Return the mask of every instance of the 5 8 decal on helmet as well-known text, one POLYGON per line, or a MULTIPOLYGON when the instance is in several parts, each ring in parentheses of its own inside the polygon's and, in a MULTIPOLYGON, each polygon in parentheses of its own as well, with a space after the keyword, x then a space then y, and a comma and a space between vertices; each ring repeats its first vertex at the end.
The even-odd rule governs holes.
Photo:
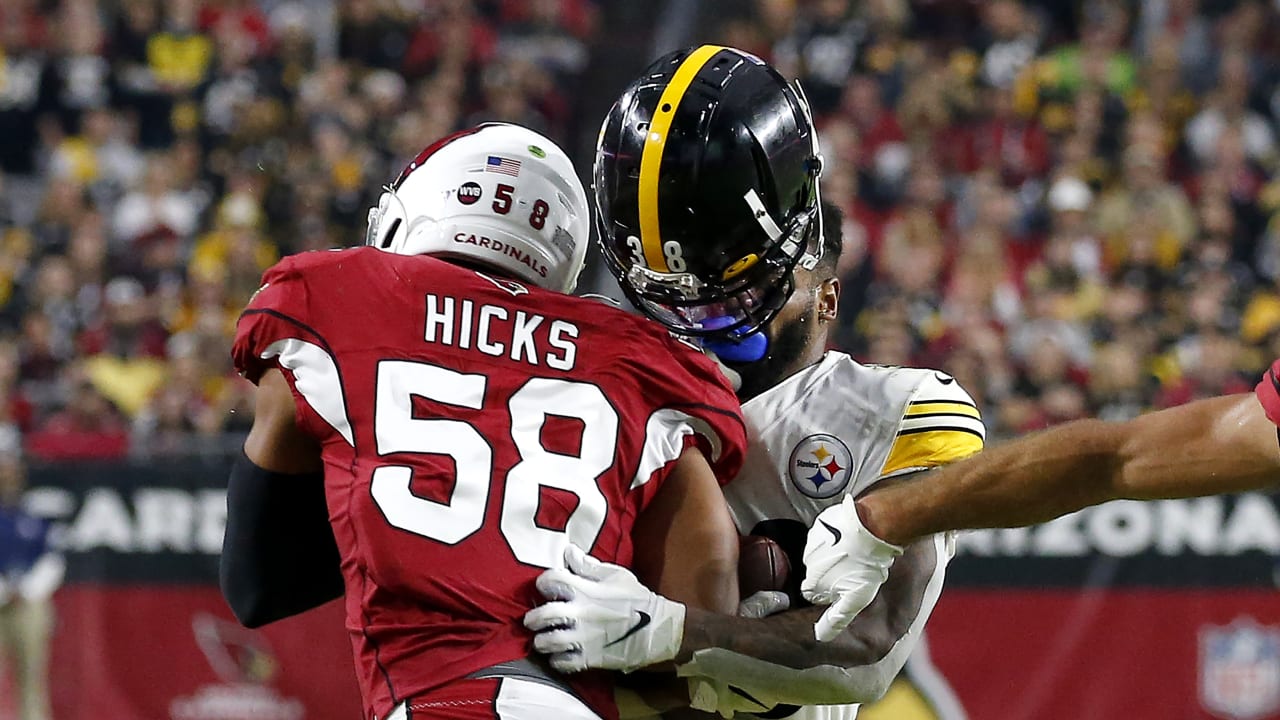
POLYGON ((540 136, 521 127, 503 123, 489 123, 448 136, 425 149, 383 192, 377 206, 369 211, 366 244, 404 254, 428 254, 444 257, 470 258, 508 270, 514 277, 563 292, 572 291, 585 256, 589 227, 587 218, 578 209, 588 205, 580 187, 565 180, 577 176, 568 158, 559 149, 544 150, 536 141, 540 136), (431 158, 432 173, 414 172, 431 158), (485 142, 455 143, 463 137, 478 137, 485 142), (467 208, 460 213, 454 202, 467 208))

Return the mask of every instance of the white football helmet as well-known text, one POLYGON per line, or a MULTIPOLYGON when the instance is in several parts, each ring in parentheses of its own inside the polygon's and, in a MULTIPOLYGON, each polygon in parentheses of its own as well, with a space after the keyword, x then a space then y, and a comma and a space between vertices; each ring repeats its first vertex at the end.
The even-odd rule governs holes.
POLYGON ((445 137, 423 150, 384 191, 377 206, 369 211, 366 244, 396 254, 462 258, 498 269, 537 286, 567 293, 573 290, 583 266, 589 237, 589 211, 585 191, 567 155, 551 140, 527 128, 507 123, 488 123, 445 137))

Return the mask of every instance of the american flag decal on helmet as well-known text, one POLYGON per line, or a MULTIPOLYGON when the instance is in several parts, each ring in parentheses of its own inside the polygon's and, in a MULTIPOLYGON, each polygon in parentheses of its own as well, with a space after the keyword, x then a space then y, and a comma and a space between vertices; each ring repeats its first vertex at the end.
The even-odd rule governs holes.
POLYGON ((521 165, 521 161, 499 156, 488 156, 485 171, 518 177, 521 165))

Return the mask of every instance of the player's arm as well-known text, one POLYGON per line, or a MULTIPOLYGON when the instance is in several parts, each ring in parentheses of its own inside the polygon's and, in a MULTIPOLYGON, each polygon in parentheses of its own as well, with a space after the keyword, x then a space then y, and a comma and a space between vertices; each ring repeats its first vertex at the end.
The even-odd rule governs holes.
MULTIPOLYGON (((638 518, 632 533, 635 548, 633 569, 640 580, 659 594, 685 606, 690 611, 699 609, 716 613, 733 613, 737 607, 739 594, 737 573, 739 538, 716 478, 703 453, 691 446, 685 450, 650 503, 638 518)), ((686 684, 668 675, 638 673, 619 678, 619 710, 639 702, 640 716, 687 706, 689 699, 686 684)))
POLYGON ((877 590, 876 573, 893 562, 894 543, 947 529, 1020 526, 1042 522, 1096 504, 1116 499, 1182 498, 1273 487, 1280 479, 1280 453, 1276 425, 1280 418, 1280 387, 1273 367, 1254 395, 1242 394, 1201 400, 1118 423, 1089 420, 1072 422, 992 448, 979 455, 934 472, 926 480, 915 478, 878 488, 856 501, 857 510, 839 505, 824 511, 818 518, 841 530, 842 540, 834 544, 810 534, 806 555, 822 552, 828 558, 825 576, 813 579, 818 590, 826 593, 839 584, 838 598, 818 628, 840 629, 877 590))
MULTIPOLYGON (((879 594, 853 597, 855 607, 843 591, 848 579, 842 574, 825 593, 816 591, 810 576, 823 577, 830 573, 846 538, 837 525, 822 522, 822 518, 842 512, 854 513, 852 496, 824 511, 808 532, 802 593, 816 606, 750 621, 689 611, 683 650, 692 658, 679 672, 713 679, 747 691, 765 706, 864 703, 881 697, 914 648, 940 594, 951 550, 948 536, 938 535, 922 539, 904 548, 891 547, 865 575, 854 575, 860 586, 873 582, 879 594), (830 617, 849 618, 836 629, 829 626, 830 617)), ((981 451, 985 435, 981 418, 969 395, 950 377, 930 372, 921 379, 904 411, 880 473, 893 478, 911 473, 928 483, 940 467, 981 451)), ((732 695, 716 688, 715 708, 739 709, 732 695)))
POLYGON ((291 389, 278 369, 263 372, 255 392, 255 419, 241 455, 232 468, 227 493, 228 513, 220 566, 220 584, 224 596, 237 618, 247 627, 257 627, 307 610, 343 595, 343 584, 338 553, 327 513, 319 447, 298 427, 291 389))
POLYGON ((1118 423, 1089 420, 1076 421, 996 446, 974 457, 919 478, 881 487, 857 500, 860 517, 868 531, 889 542, 899 544, 927 534, 949 529, 1022 526, 1041 522, 1112 499, 1181 498, 1266 488, 1280 482, 1280 446, 1277 442, 1277 430, 1254 395, 1242 394, 1201 400, 1118 423))
POLYGON ((632 533, 634 548, 633 570, 641 582, 671 600, 712 612, 733 613, 738 605, 738 561, 739 537, 718 482, 703 453, 695 447, 688 447, 682 454, 658 491, 637 520, 632 533))
POLYGON ((565 551, 565 567, 549 569, 537 578, 537 589, 549 602, 526 613, 524 625, 535 632, 534 648, 550 656, 553 667, 567 673, 592 668, 615 669, 627 672, 673 659, 680 648, 687 606, 715 612, 733 612, 737 605, 737 564, 739 539, 715 476, 698 448, 684 448, 663 483, 640 516, 632 533, 636 546, 635 569, 674 599, 654 593, 627 568, 597 560, 572 544, 565 551))
POLYGON ((706 709, 717 707, 759 711, 780 704, 836 704, 866 702, 881 696, 910 653, 941 590, 943 570, 950 552, 941 536, 912 545, 893 568, 879 596, 835 642, 819 643, 812 627, 825 608, 816 607, 755 619, 687 606, 653 593, 624 568, 593 560, 571 547, 565 568, 549 570, 539 578, 538 589, 552 601, 527 613, 524 623, 537 633, 534 645, 560 671, 576 672, 590 667, 628 671, 676 659, 680 675, 695 678, 695 702, 706 709))
POLYGON ((916 643, 941 592, 945 566, 950 553, 945 536, 935 536, 909 545, 892 567, 876 599, 831 642, 818 642, 813 628, 826 607, 814 606, 756 619, 720 615, 689 608, 686 618, 684 639, 677 660, 686 663, 679 668, 680 675, 696 675, 744 689, 765 707, 781 704, 802 705, 863 703, 879 699, 902 667, 916 643))

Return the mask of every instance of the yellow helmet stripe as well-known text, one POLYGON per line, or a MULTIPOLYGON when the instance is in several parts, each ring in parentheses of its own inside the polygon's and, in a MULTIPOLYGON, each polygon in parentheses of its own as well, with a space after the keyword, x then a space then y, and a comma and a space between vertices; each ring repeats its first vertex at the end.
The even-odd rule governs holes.
POLYGON ((670 272, 663 249, 658 214, 658 192, 661 162, 670 126, 683 96, 697 74, 710 58, 724 48, 713 45, 703 45, 691 53, 679 66, 664 90, 654 111, 642 152, 638 182, 638 209, 640 229, 640 239, 646 264, 649 269, 661 272, 670 272))

